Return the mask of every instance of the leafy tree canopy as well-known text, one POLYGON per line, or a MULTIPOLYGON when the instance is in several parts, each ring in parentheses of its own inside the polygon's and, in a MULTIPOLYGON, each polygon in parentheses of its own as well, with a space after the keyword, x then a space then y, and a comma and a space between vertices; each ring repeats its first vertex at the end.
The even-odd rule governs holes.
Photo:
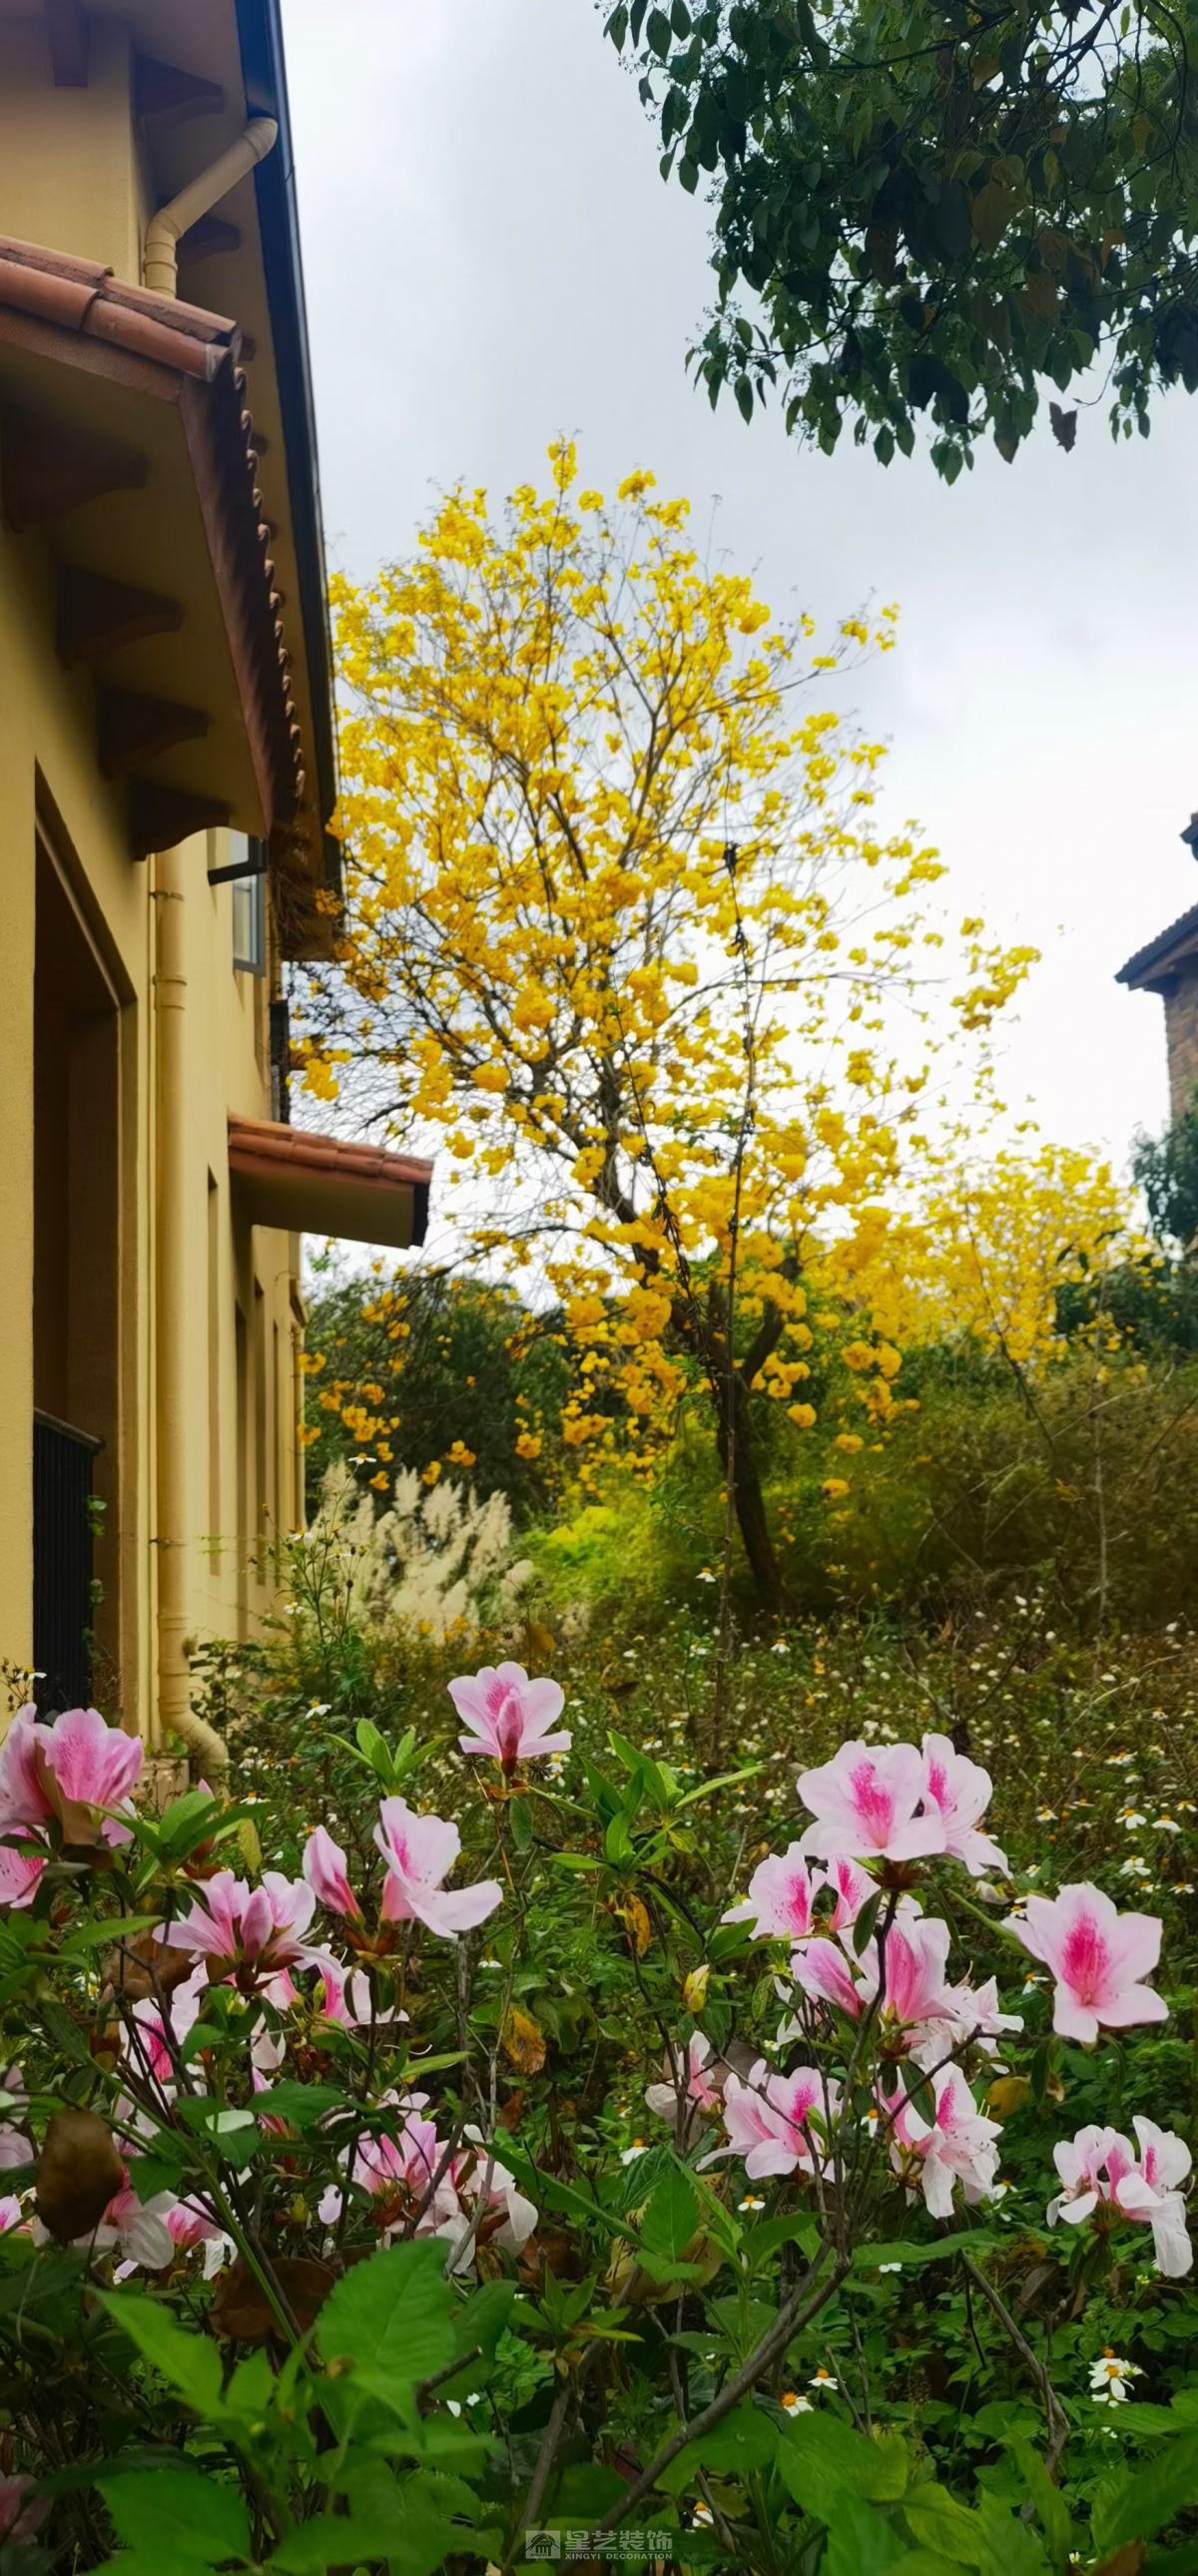
POLYGON ((790 432, 833 450, 845 425, 884 462, 913 449, 921 416, 931 429, 933 463, 950 483, 986 432, 1011 461, 1047 394, 1056 439, 1072 448, 1078 411, 1061 400, 1097 358, 1107 366, 1113 434, 1148 433, 1151 396, 1162 385, 1198 386, 1197 119, 1189 12, 1152 0, 732 0, 652 6, 620 0, 606 20, 610 38, 639 65, 642 99, 660 121, 663 175, 710 193, 718 300, 692 361, 714 404, 728 385, 746 419, 777 388, 790 432))
POLYGON ((1191 1253, 1198 1235, 1198 1103, 1192 1103, 1180 1119, 1173 1123, 1159 1140, 1141 1134, 1135 1141, 1132 1159, 1134 1177, 1144 1196, 1152 1230, 1158 1242, 1177 1244, 1185 1254, 1191 1253))
POLYGON ((430 1485, 445 1471, 486 1495, 499 1490, 519 1514, 534 1512, 545 1503, 547 1474, 560 1421, 568 1371, 553 1313, 533 1314, 508 1287, 432 1269, 385 1278, 378 1272, 321 1282, 310 1307, 305 1362, 310 1381, 307 1431, 310 1501, 314 1507, 325 1471, 335 1459, 350 1457, 359 1482, 389 1492, 396 1466, 416 1468, 430 1485))

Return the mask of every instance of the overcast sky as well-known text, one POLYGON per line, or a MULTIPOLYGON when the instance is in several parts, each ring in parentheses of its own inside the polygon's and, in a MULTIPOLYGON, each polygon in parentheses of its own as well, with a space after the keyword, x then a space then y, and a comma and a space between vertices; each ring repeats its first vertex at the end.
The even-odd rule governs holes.
POLYGON ((654 134, 588 0, 283 0, 330 558, 356 576, 408 550, 435 488, 462 476, 500 493, 541 473, 546 443, 561 429, 578 436, 587 480, 610 486, 635 463, 694 501, 700 526, 713 495, 729 561, 752 570, 772 608, 839 618, 870 595, 902 603, 901 649, 855 683, 854 703, 892 746, 885 811, 895 823, 915 815, 950 863, 960 908, 1046 953, 1005 1054, 1009 1098, 1032 1097, 1047 1133, 1112 1149, 1121 1164, 1136 1125, 1160 1126, 1166 1106, 1161 1005, 1113 984, 1123 959, 1198 898, 1198 871, 1177 835, 1198 800, 1198 399, 1168 397, 1149 441, 1112 445, 1103 405, 1082 415, 1072 457, 1043 431, 1009 468, 991 451, 949 492, 920 459, 885 470, 847 446, 832 461, 792 446, 775 415, 744 425, 730 403, 714 415, 684 375, 685 347, 709 300, 704 207, 658 179, 654 134))

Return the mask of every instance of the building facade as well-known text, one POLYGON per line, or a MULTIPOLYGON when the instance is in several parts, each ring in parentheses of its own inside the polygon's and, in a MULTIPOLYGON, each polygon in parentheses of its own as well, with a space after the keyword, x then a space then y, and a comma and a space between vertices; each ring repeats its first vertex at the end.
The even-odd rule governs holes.
POLYGON ((113 1714, 159 1741, 188 1728, 191 1648, 205 1635, 251 1635, 274 1596, 277 1540, 302 1518, 299 1238, 302 1227, 402 1245, 423 1234, 428 1167, 303 1133, 288 1124, 285 966, 330 954, 339 904, 331 684, 312 405, 277 0, 0 0, 0 833, 5 901, 0 1059, 0 1301, 0 1659, 41 1672, 47 1706, 93 1688, 113 1714))
MULTIPOLYGON (((1172 1121, 1179 1121, 1198 1095, 1198 905, 1194 905, 1137 953, 1120 969, 1117 980, 1131 989, 1159 994, 1164 1004, 1170 1111, 1172 1121)), ((1193 855, 1198 857, 1198 818, 1195 814, 1181 836, 1193 855)))

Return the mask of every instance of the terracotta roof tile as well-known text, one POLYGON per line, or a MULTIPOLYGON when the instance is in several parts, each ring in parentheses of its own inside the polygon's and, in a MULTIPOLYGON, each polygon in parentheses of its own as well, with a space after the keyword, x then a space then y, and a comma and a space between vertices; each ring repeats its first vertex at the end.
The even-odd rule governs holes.
POLYGON ((0 235, 0 306, 118 349, 206 389, 212 400, 209 433, 218 470, 229 499, 230 564, 256 637, 263 676, 271 674, 264 710, 269 723, 278 817, 289 821, 303 801, 306 783, 299 723, 290 684, 291 667, 275 588, 263 499, 258 489, 252 418, 245 406, 246 378, 236 363, 240 338, 236 322, 167 296, 119 281, 107 266, 0 235))
POLYGON ((1198 943, 1198 905, 1194 905, 1129 959, 1118 972, 1116 980, 1128 986, 1150 986, 1154 976, 1167 973, 1172 962, 1179 953, 1190 953, 1198 943))

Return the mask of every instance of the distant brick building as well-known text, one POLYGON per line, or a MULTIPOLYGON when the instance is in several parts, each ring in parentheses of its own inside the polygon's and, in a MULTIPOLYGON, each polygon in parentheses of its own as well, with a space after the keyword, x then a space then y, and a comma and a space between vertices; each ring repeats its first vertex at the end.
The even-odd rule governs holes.
MULTIPOLYGON (((1167 1056, 1171 1118, 1179 1121, 1198 1093, 1198 907, 1197 903, 1137 953, 1120 969, 1117 980, 1131 989, 1158 993, 1164 1001, 1167 1056)), ((1198 858, 1198 813, 1181 836, 1198 858)))

